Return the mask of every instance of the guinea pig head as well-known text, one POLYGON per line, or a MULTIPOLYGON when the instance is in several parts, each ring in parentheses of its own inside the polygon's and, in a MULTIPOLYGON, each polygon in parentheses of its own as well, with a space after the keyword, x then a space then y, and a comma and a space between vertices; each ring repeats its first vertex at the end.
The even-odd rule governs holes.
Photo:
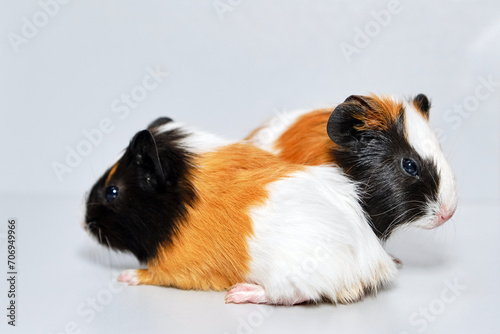
MULTIPOLYGON (((160 245, 170 241, 176 225, 184 213, 187 199, 194 197, 193 193, 184 182, 188 172, 189 158, 187 152, 180 147, 175 145, 171 132, 159 135, 155 138, 149 130, 143 130, 135 135, 126 151, 116 164, 106 171, 93 187, 87 199, 85 221, 86 229, 102 244, 116 250, 130 252, 136 256, 140 261, 144 262, 154 257, 160 245)), ((174 139, 180 136, 174 134, 174 139)))
POLYGON ((328 135, 337 146, 333 153, 339 166, 354 180, 360 184, 360 197, 376 234, 385 240, 397 226, 406 225, 431 229, 441 225, 452 217, 457 207, 455 176, 442 151, 438 138, 431 128, 429 122, 430 102, 425 95, 421 94, 409 101, 398 101, 392 97, 362 96, 350 96, 332 112, 327 127, 328 135))

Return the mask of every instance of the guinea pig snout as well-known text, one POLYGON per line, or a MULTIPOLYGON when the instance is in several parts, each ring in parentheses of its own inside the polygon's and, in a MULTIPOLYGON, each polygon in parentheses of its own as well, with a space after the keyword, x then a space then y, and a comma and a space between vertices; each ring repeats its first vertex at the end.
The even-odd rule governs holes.
POLYGON ((450 208, 443 205, 441 208, 440 212, 437 215, 437 219, 435 227, 437 227, 441 225, 450 219, 451 219, 454 214, 456 210, 456 207, 450 208))
POLYGON ((85 231, 90 232, 91 232, 95 229, 96 225, 96 221, 93 219, 86 219, 85 224, 84 222, 84 227, 85 231))
POLYGON ((81 224, 80 224, 82 229, 87 232, 88 230, 87 224, 88 224, 86 220, 81 220, 81 224))

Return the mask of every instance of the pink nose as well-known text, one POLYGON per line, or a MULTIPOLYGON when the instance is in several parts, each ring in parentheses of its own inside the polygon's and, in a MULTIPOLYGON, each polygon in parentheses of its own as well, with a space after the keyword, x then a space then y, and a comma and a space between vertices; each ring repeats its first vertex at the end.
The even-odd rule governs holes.
POLYGON ((455 209, 450 209, 443 206, 441 209, 441 211, 438 215, 438 218, 436 226, 440 226, 441 225, 450 219, 451 219, 455 212, 455 209))

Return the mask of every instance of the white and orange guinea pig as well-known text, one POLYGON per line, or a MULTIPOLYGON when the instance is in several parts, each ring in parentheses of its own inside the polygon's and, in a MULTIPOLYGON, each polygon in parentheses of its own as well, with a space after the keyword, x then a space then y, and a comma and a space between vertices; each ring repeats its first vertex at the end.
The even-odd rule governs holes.
POLYGON ((351 96, 335 108, 328 108, 313 110, 300 110, 278 115, 255 130, 246 138, 246 142, 270 152, 288 162, 314 166, 321 165, 333 165, 342 169, 360 188, 360 200, 375 234, 384 242, 396 228, 409 226, 431 229, 441 225, 452 217, 457 207, 457 198, 454 174, 443 153, 439 142, 429 123, 430 102, 425 95, 421 94, 407 101, 390 96, 351 96))
POLYGON ((435 138, 427 123, 427 112, 415 108, 413 104, 401 104, 398 111, 372 112, 366 99, 354 97, 335 109, 328 123, 328 132, 337 145, 336 161, 342 168, 328 163, 312 166, 288 161, 245 142, 230 143, 209 134, 193 130, 165 118, 159 119, 135 136, 121 158, 96 183, 89 194, 85 219, 87 229, 100 243, 116 250, 130 252, 147 265, 148 269, 126 270, 118 279, 131 285, 142 284, 175 287, 183 289, 227 290, 226 303, 259 303, 285 305, 326 300, 343 303, 355 301, 391 281, 397 272, 396 264, 383 248, 380 237, 402 224, 430 227, 441 223, 444 206, 452 214, 456 206, 453 175, 440 150, 437 141, 423 146, 419 143, 435 138), (376 221, 367 210, 373 203, 367 203, 366 191, 373 191, 375 179, 382 189, 370 195, 395 206, 378 214, 376 221), (360 179, 355 173, 343 171, 345 164, 351 162, 368 180, 360 179), (401 206, 410 211, 395 219, 393 211, 401 206), (366 161, 351 157, 348 151, 367 154, 366 161), (387 222, 384 234, 374 222, 387 222))

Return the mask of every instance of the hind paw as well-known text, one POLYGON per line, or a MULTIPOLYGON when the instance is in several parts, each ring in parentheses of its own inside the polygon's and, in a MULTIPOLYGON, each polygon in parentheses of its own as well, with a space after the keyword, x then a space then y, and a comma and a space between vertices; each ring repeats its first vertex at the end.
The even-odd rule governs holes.
POLYGON ((252 303, 256 304, 279 305, 287 305, 289 306, 302 303, 308 300, 300 297, 277 297, 272 299, 267 296, 264 288, 258 285, 246 283, 240 283, 233 286, 227 293, 225 299, 227 303, 241 304, 252 303))
POLYGON ((254 284, 240 283, 233 286, 226 294, 225 299, 226 303, 242 304, 249 303, 260 304, 264 304, 268 302, 268 300, 265 294, 265 290, 261 287, 254 284))
POLYGON ((337 302, 344 304, 347 304, 355 302, 360 300, 365 294, 365 288, 362 284, 358 284, 342 290, 338 292, 337 297, 337 302))

